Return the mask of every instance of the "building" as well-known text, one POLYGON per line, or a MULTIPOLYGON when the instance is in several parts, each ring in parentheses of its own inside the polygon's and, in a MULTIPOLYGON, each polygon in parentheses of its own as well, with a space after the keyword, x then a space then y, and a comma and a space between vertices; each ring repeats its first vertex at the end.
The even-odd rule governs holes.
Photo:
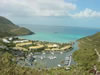
POLYGON ((29 47, 30 50, 34 50, 43 49, 45 47, 43 45, 39 45, 37 46, 33 46, 29 47))
POLYGON ((59 48, 59 45, 55 44, 51 45, 53 44, 48 44, 47 47, 50 48, 59 48))
POLYGON ((17 40, 12 42, 16 44, 17 43, 22 43, 30 41, 28 40, 17 40))
POLYGON ((63 47, 62 46, 61 50, 66 50, 72 48, 72 46, 70 45, 68 45, 63 47))
POLYGON ((16 47, 23 46, 33 45, 32 44, 32 42, 30 41, 22 43, 20 43, 16 44, 16 47))
POLYGON ((5 43, 10 43, 10 41, 8 41, 8 40, 4 38, 4 39, 1 40, 5 43))

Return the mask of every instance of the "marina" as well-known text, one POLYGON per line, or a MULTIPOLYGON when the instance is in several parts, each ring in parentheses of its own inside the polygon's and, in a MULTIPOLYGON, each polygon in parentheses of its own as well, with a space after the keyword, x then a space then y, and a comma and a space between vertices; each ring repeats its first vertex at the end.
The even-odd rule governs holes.
POLYGON ((30 61, 28 61, 28 63, 23 60, 19 60, 18 64, 22 66, 29 66, 33 68, 48 68, 61 67, 66 67, 67 68, 71 66, 69 65, 75 64, 75 63, 72 58, 72 53, 77 49, 76 45, 78 44, 75 44, 73 50, 69 51, 70 52, 65 51, 61 52, 60 51, 56 52, 40 52, 30 53, 29 56, 33 55, 32 56, 31 59, 33 56, 34 60, 30 61), (32 65, 29 65, 30 64, 32 65))
POLYGON ((78 49, 77 43, 78 44, 75 40, 75 42, 65 43, 57 43, 51 42, 35 41, 22 39, 16 38, 14 38, 16 37, 12 38, 12 40, 9 40, 9 38, 4 38, 6 39, 2 41, 5 43, 9 43, 10 44, 10 48, 9 51, 13 53, 17 58, 17 59, 16 63, 21 66, 25 66, 35 68, 48 68, 63 67, 70 67, 70 65, 75 64, 75 63, 72 58, 72 53, 76 50, 78 49), (7 42, 4 41, 6 40, 7 42), (15 40, 13 39, 17 39, 15 40), (17 41, 17 44, 16 42, 17 41))

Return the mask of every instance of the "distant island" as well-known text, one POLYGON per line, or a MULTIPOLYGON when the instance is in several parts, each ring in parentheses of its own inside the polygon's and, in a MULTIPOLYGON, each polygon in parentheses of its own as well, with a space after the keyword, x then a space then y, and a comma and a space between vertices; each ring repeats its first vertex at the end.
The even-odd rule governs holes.
POLYGON ((33 34, 35 33, 26 28, 22 27, 20 27, 16 25, 12 22, 6 18, 1 16, 0 17, 0 37, 14 36, 27 35, 33 34))

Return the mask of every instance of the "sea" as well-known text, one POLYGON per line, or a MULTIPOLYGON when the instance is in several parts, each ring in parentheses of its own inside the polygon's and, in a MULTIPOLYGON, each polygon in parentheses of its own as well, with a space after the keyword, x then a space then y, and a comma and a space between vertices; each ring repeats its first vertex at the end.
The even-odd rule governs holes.
MULTIPOLYGON (((24 64, 28 62, 22 61, 19 61, 18 64, 25 66, 27 66, 35 68, 53 68, 61 66, 60 67, 66 66, 67 67, 68 62, 66 62, 66 58, 67 58, 73 54, 73 51, 74 53, 77 49, 78 51, 78 43, 76 41, 81 38, 88 36, 90 36, 98 32, 100 32, 100 29, 96 28, 87 28, 79 27, 63 26, 56 26, 40 25, 22 25, 22 26, 27 28, 34 32, 36 34, 30 35, 20 36, 20 38, 22 38, 30 40, 48 41, 51 42, 63 43, 76 42, 75 45, 74 45, 72 50, 68 52, 54 52, 53 55, 50 51, 50 53, 40 53, 32 55, 36 57, 34 62, 27 61, 29 62, 27 63, 29 64, 24 64), (49 58, 53 56, 54 57, 56 57, 56 59, 51 59, 49 58), (44 59, 41 59, 42 58, 44 59)), ((75 62, 72 57, 71 61, 71 65, 75 64, 75 62)))
POLYGON ((98 32, 100 32, 100 29, 98 28, 91 28, 79 27, 65 26, 55 26, 51 25, 53 26, 47 25, 22 25, 22 26, 27 28, 34 32, 36 34, 31 35, 21 36, 22 38, 32 40, 48 41, 51 42, 58 42, 63 43, 75 41, 83 37, 89 36, 94 34, 98 32))

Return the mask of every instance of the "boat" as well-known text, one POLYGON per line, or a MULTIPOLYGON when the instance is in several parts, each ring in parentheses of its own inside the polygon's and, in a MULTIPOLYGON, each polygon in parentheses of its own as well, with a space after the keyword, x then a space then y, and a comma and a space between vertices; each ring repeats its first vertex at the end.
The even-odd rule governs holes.
POLYGON ((37 62, 37 60, 34 60, 34 62, 37 62))
POLYGON ((44 59, 41 55, 40 59, 43 60, 44 59))
POLYGON ((47 53, 43 52, 43 55, 47 53))
POLYGON ((54 56, 50 56, 47 58, 52 59, 56 59, 58 57, 54 56))
POLYGON ((51 52, 52 55, 54 55, 54 52, 51 52))
POLYGON ((59 64, 56 66, 61 67, 61 65, 59 64))
POLYGON ((63 52, 60 52, 60 54, 63 54, 63 52))

